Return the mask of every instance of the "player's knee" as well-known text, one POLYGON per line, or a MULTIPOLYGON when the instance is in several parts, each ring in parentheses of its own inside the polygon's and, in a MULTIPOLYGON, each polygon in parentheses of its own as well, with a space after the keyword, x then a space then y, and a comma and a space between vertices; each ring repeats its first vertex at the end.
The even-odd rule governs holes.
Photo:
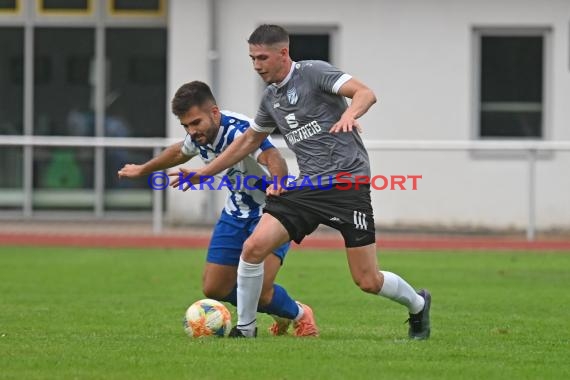
POLYGON ((376 278, 373 276, 368 276, 357 279, 355 279, 355 284, 363 291, 367 293, 376 294, 378 294, 381 288, 380 285, 380 281, 376 278))
POLYGON ((228 294, 221 294, 224 292, 220 289, 212 286, 207 285, 203 285, 203 289, 202 290, 205 297, 208 298, 216 300, 221 300, 228 294))
POLYGON ((250 263, 258 263, 262 262, 267 255, 268 251, 260 242, 255 239, 249 238, 244 242, 242 252, 242 258, 246 261, 250 263))

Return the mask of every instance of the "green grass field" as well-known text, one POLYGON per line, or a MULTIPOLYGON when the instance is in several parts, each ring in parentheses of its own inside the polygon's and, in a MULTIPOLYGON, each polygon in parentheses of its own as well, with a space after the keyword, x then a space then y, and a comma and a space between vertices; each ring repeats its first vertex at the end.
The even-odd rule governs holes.
POLYGON ((211 339, 191 340, 182 329, 182 317, 187 305, 202 297, 200 287, 204 252, 182 250, 35 248, 0 247, 0 379, 400 379, 510 379, 570 379, 570 332, 569 317, 570 253, 547 254, 512 252, 384 252, 379 256, 382 266, 403 276, 416 286, 429 288, 433 295, 432 318, 432 339, 417 343, 407 339, 406 313, 403 307, 383 299, 362 293, 352 284, 343 251, 292 251, 278 279, 293 297, 312 305, 321 331, 320 338, 271 337, 265 329, 271 324, 268 316, 259 317, 260 336, 254 340, 211 339))

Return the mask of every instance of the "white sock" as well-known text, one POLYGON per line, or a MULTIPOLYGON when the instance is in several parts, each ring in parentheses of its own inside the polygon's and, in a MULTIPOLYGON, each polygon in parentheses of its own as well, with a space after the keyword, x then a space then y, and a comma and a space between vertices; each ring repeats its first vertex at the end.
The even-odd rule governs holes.
POLYGON ((298 307, 298 313, 296 317, 295 316, 294 321, 298 321, 302 318, 304 314, 304 310, 301 305, 297 302, 296 303, 298 307))
POLYGON ((417 314, 423 309, 425 302, 424 298, 417 294, 415 290, 404 280, 399 276, 391 272, 384 271, 380 271, 384 277, 384 282, 382 288, 378 294, 403 305, 406 306, 411 314, 417 314))
POLYGON ((261 293, 263 281, 264 267, 263 262, 258 264, 247 263, 240 258, 237 273, 237 311, 238 317, 237 326, 245 336, 253 336, 255 332, 257 307, 261 293))

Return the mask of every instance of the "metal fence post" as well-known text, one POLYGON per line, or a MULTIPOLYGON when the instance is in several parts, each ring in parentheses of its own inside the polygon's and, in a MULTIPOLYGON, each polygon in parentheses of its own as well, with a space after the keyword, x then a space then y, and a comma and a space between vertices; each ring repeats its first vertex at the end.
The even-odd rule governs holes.
MULTIPOLYGON (((163 227, 163 192, 155 189, 151 189, 153 192, 153 201, 152 205, 153 211, 153 233, 158 234, 162 233, 163 227)), ((158 156, 161 152, 161 147, 153 147, 153 157, 158 156)))
POLYGON ((536 226, 535 215, 535 208, 536 204, 535 200, 536 180, 536 160, 537 150, 533 148, 528 150, 528 221, 526 235, 527 241, 534 241, 535 239, 536 226))

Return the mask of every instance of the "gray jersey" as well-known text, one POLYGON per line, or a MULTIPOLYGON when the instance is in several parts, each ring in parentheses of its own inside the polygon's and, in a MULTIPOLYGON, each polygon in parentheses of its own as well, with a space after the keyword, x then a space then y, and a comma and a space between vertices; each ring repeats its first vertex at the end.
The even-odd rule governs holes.
POLYGON ((330 176, 334 179, 338 173, 344 172, 351 173, 353 182, 355 176, 361 175, 370 176, 370 167, 368 155, 357 131, 350 133, 329 133, 330 128, 338 121, 347 107, 346 99, 338 94, 340 87, 352 77, 326 62, 313 60, 294 62, 288 75, 282 83, 269 85, 265 90, 255 121, 251 127, 258 132, 271 132, 277 127, 283 135, 288 146, 296 155, 301 177, 308 176, 313 181, 318 179, 325 180, 330 176))

